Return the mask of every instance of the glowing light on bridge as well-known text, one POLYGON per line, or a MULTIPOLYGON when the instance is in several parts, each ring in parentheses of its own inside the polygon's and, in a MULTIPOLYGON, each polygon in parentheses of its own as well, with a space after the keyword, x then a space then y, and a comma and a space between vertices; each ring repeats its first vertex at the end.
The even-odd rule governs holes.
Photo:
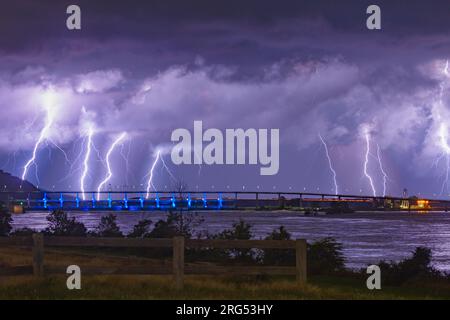
POLYGON ((97 200, 101 199, 100 198, 100 193, 103 187, 112 177, 113 176, 110 161, 110 157, 112 153, 118 144, 126 137, 127 133, 123 131, 114 141, 111 145, 106 155, 106 160, 105 158, 107 169, 107 175, 104 180, 100 183, 97 189, 97 200))
POLYGON ((331 157, 330 158, 328 147, 325 141, 319 132, 319 137, 324 147, 326 156, 328 161, 330 171, 331 171, 333 177, 334 189, 336 195, 338 194, 338 190, 337 175, 335 170, 333 167, 331 157))

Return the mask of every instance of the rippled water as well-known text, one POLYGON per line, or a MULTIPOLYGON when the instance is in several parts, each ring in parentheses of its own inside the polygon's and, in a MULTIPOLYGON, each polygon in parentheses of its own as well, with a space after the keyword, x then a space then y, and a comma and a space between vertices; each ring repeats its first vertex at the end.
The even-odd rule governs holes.
MULTIPOLYGON (((198 213, 204 218, 204 223, 200 226, 198 231, 218 232, 230 226, 241 218, 252 225, 255 238, 260 238, 265 236, 278 226, 283 225, 296 238, 304 238, 308 240, 312 240, 330 236, 335 238, 343 244, 348 267, 354 268, 377 262, 382 259, 387 260, 399 260, 408 256, 418 246, 425 246, 431 248, 433 253, 433 264, 442 271, 450 271, 450 213, 387 212, 357 213, 338 215, 316 216, 301 216, 295 213, 286 211, 264 212, 254 212, 214 211, 198 213)), ((128 233, 139 220, 146 218, 155 222, 159 219, 164 218, 165 213, 159 212, 117 212, 117 222, 124 233, 128 233)), ((46 227, 46 213, 33 212, 14 216, 13 224, 15 228, 28 227, 40 230, 46 227)), ((90 228, 95 227, 102 215, 108 214, 107 212, 69 213, 90 228)))

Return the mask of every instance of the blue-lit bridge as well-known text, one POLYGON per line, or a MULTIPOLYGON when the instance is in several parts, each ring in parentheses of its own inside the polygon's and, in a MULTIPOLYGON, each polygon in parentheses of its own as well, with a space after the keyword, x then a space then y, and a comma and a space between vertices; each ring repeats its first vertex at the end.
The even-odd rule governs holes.
POLYGON ((240 209, 273 210, 278 209, 299 210, 345 208, 353 210, 427 210, 446 211, 450 206, 450 201, 443 200, 391 197, 378 197, 358 195, 341 195, 314 193, 239 191, 160 191, 148 193, 144 191, 115 191, 89 192, 59 191, 10 192, 4 191, 0 193, 0 200, 16 211, 42 211, 60 209, 71 211, 141 211, 164 210, 207 210, 240 209))

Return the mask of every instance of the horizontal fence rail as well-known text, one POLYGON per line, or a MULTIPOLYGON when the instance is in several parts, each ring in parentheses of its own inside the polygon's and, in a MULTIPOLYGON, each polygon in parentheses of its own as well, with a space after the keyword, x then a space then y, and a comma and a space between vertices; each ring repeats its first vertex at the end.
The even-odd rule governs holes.
POLYGON ((81 273, 86 274, 133 275, 143 275, 158 274, 162 275, 173 274, 175 287, 179 289, 183 288, 185 274, 200 275, 257 275, 261 274, 270 275, 295 275, 299 284, 305 284, 307 280, 307 253, 306 240, 302 239, 294 240, 223 240, 189 239, 182 237, 175 237, 171 239, 142 239, 120 238, 74 237, 59 237, 45 236, 39 232, 30 236, 16 236, 0 238, 0 246, 8 246, 31 247, 33 259, 32 266, 0 267, 0 276, 8 276, 33 274, 37 279, 47 274, 65 274, 66 270, 60 267, 46 266, 44 257, 45 247, 67 247, 128 248, 173 248, 172 269, 165 266, 152 266, 98 267, 87 266, 82 268, 81 273), (185 265, 185 248, 197 249, 201 248, 220 249, 294 249, 296 265, 291 267, 269 266, 227 266, 205 265, 185 265))

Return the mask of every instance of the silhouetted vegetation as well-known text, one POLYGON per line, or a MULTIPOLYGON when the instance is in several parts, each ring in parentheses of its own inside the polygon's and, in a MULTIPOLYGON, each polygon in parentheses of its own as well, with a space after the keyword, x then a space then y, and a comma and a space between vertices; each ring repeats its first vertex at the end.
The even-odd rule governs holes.
POLYGON ((327 237, 328 238, 321 239, 310 244, 308 244, 307 253, 308 273, 315 274, 331 274, 345 270, 345 260, 342 251, 342 244, 338 242, 333 238, 327 237))
POLYGON ((417 247, 410 258, 405 259, 397 263, 393 262, 380 261, 378 265, 381 271, 383 282, 388 285, 401 285, 407 282, 412 282, 429 278, 442 278, 444 275, 432 267, 431 264, 432 254, 430 248, 421 247, 417 247))
MULTIPOLYGON (((289 266, 295 265, 295 251, 291 249, 285 249, 287 250, 279 249, 264 249, 262 261, 263 260, 264 264, 276 266, 277 265, 289 266)), ((291 240, 291 234, 286 230, 284 226, 280 226, 280 227, 272 231, 264 240, 291 240)))
POLYGON ((102 237, 123 237, 123 233, 120 230, 119 226, 118 226, 116 221, 117 217, 113 214, 109 214, 105 216, 102 216, 99 223, 92 235, 102 237))
POLYGON ((30 228, 24 227, 25 228, 21 228, 17 229, 10 233, 11 236, 30 236, 38 231, 35 230, 30 228))
POLYGON ((11 215, 7 207, 2 203, 0 203, 0 236, 8 236, 10 232, 12 229, 12 224, 11 226, 12 220, 11 215))
POLYGON ((55 236, 87 236, 87 230, 83 223, 77 222, 74 217, 70 218, 68 216, 64 211, 60 210, 56 210, 47 216, 48 226, 44 231, 45 234, 55 236))
POLYGON ((128 234, 128 237, 133 238, 146 238, 150 236, 150 227, 152 223, 152 221, 148 219, 142 219, 144 220, 140 220, 133 228, 133 231, 128 234))

